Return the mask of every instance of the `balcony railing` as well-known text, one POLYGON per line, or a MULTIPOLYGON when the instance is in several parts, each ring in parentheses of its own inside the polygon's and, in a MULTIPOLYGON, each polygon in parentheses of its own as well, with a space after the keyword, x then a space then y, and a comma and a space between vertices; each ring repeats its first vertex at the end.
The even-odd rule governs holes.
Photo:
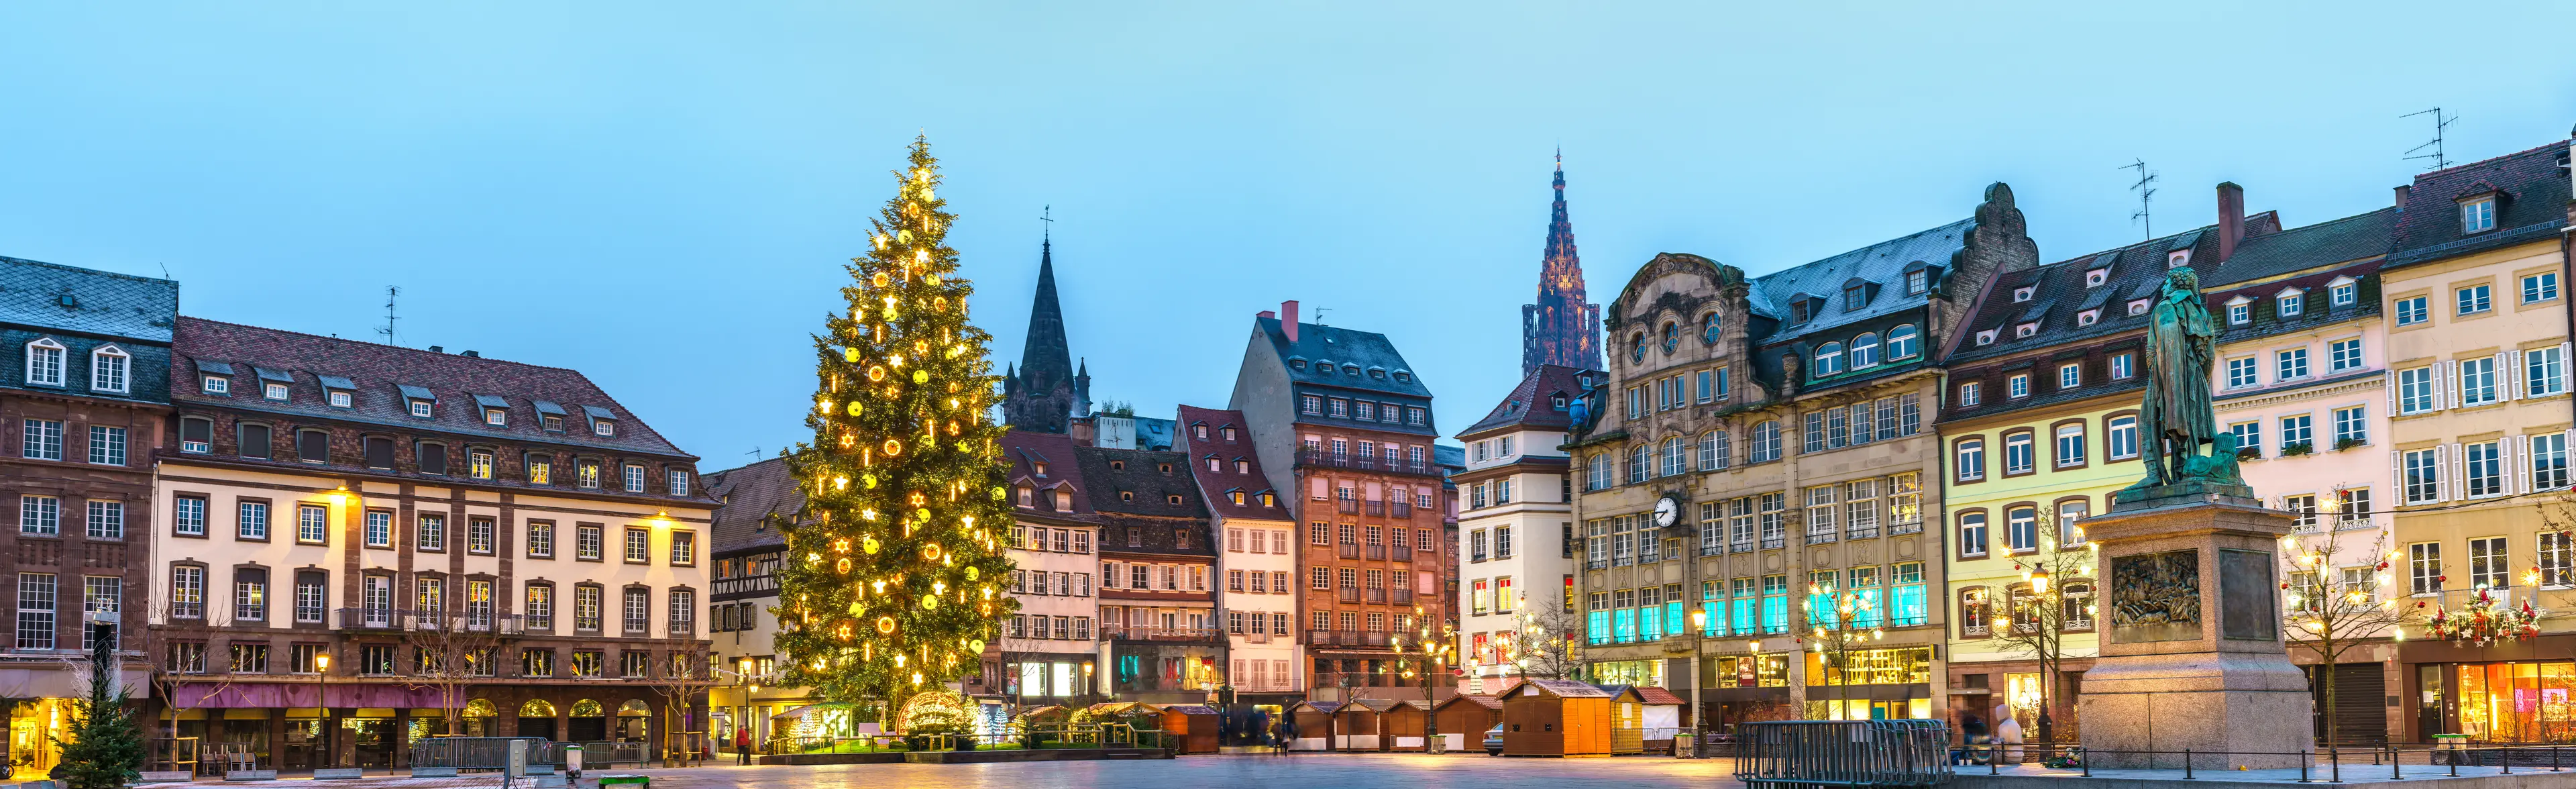
POLYGON ((1903 521, 1892 523, 1888 529, 1888 533, 1892 535, 1921 533, 1924 527, 1922 521, 1918 520, 1908 522, 1903 521))
POLYGON ((1337 505, 1339 512, 1343 514, 1358 514, 1360 510, 1359 501, 1352 499, 1339 499, 1337 505))
POLYGON ((1350 603, 1355 603, 1359 602, 1360 598, 1358 589, 1354 587, 1343 587, 1338 590, 1338 598, 1339 602, 1350 603))
POLYGON ((1389 634, 1384 632, 1343 631, 1333 630, 1311 630, 1307 632, 1309 646, 1356 648, 1386 648, 1389 643, 1389 634))
POLYGON ((1222 641, 1227 637, 1220 629, 1213 627, 1171 627, 1108 625, 1101 629, 1103 635, 1114 640, 1137 641, 1172 642, 1222 641))
POLYGON ((1712 556, 1723 555, 1726 551, 1726 546, 1722 543, 1704 543, 1699 548, 1699 556, 1712 556))
POLYGON ((1375 561, 1382 561, 1386 559, 1387 551, 1386 546, 1382 545, 1368 545, 1364 547, 1364 555, 1366 560, 1375 561))
POLYGON ((1414 592, 1408 589, 1394 589, 1391 602, 1396 605, 1411 605, 1414 598, 1414 592))
POLYGON ((1761 542, 1761 548, 1767 550, 1785 548, 1786 542, 1785 537, 1770 537, 1764 538, 1761 542))
POLYGON ((1866 539, 1877 538, 1879 531, 1874 525, 1864 527, 1856 527, 1848 529, 1846 535, 1846 539, 1866 539))
MULTIPOLYGON (((1413 549, 1408 545, 1396 545, 1393 550, 1392 557, 1394 561, 1403 562, 1411 562, 1413 559, 1413 549)), ((1478 561, 1483 561, 1480 556, 1478 561)))
POLYGON ((1364 510, 1366 515, 1382 517, 1386 515, 1386 502, 1373 500, 1364 502, 1364 510))
POLYGON ((1348 469, 1386 473, 1437 477, 1442 475, 1442 471, 1436 464, 1387 461, 1375 457, 1329 453, 1322 451, 1300 450, 1297 456, 1297 465, 1302 466, 1348 469))
POLYGON ((1750 552, 1754 550, 1755 542, 1748 540, 1736 541, 1730 544, 1729 551, 1737 553, 1750 552))
POLYGON ((499 615, 483 612, 466 613, 454 612, 425 612, 401 609, 360 607, 337 609, 338 627, 346 629, 382 629, 425 632, 440 632, 445 631, 515 635, 523 634, 528 626, 527 618, 519 615, 499 615))
POLYGON ((1382 605, 1387 603, 1388 594, 1386 589, 1382 588, 1366 589, 1366 602, 1372 604, 1377 604, 1382 605))
POLYGON ((1340 543, 1337 548, 1337 554, 1340 559, 1355 559, 1359 558, 1359 546, 1355 543, 1340 543))
POLYGON ((1806 543, 1812 545, 1836 542, 1838 537, 1836 533, 1829 531, 1824 532, 1812 532, 1806 535, 1806 543))
POLYGON ((1267 644, 1271 639, 1270 634, 1265 630, 1260 630, 1256 629, 1249 632, 1236 634, 1242 636, 1247 643, 1256 644, 1267 644))
POLYGON ((745 597, 775 595, 779 588, 776 575, 762 574, 720 579, 713 582, 711 595, 713 601, 725 601, 745 597))
POLYGON ((1389 517, 1401 519, 1411 517, 1414 508, 1409 502, 1403 501, 1391 502, 1389 517))

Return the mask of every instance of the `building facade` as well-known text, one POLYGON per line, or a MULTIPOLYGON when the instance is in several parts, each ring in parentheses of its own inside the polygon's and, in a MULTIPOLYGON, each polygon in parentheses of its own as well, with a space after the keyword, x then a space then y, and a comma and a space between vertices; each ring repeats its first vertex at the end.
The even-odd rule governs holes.
POLYGON ((1939 585, 1940 536, 1925 533, 1924 482, 1938 475, 1940 455, 1931 432, 1940 387, 1935 352, 1992 277, 2036 266, 2036 254, 2008 188, 1996 183, 1969 219, 1749 280, 1742 270, 1689 255, 1664 253, 1638 271, 1611 306, 1609 379, 1572 443, 1582 489, 1576 509, 1584 557, 1585 658, 1596 682, 1655 685, 1694 696, 1701 721, 1720 726, 1743 720, 1808 717, 1929 717, 1940 703, 1932 694, 1944 618, 1927 597, 1939 585), (1848 622, 1879 636, 1871 647, 1841 656, 1832 670, 1800 654, 1802 639, 1846 593, 1862 612, 1848 622))
POLYGON ((804 498, 782 456, 731 469, 704 474, 701 481, 718 504, 711 523, 713 569, 708 624, 717 673, 710 691, 710 732, 729 747, 738 728, 747 728, 754 744, 765 744, 775 737, 795 735, 799 720, 780 721, 776 717, 819 701, 808 688, 778 684, 779 666, 773 640, 780 628, 774 610, 780 593, 776 573, 786 556, 784 529, 803 517, 804 498))
POLYGON ((1008 481, 1016 508, 1008 553, 1016 565, 1007 590, 1019 603, 1019 610, 1005 623, 1003 637, 988 652, 985 669, 975 687, 983 693, 999 693, 1025 708, 1057 703, 1071 705, 1108 699, 1099 686, 1101 634, 1096 627, 1100 598, 1095 589, 1095 573, 1105 571, 1094 548, 1100 533, 1089 482, 1084 478, 1074 442, 1063 435, 1014 430, 1006 434, 1002 445, 1010 463, 1008 481))
POLYGON ((1185 453, 1079 447, 1074 449, 1100 529, 1099 570, 1103 578, 1099 591, 1104 690, 1122 700, 1162 704, 1208 702, 1225 681, 1227 636, 1219 625, 1216 557, 1207 505, 1198 490, 1185 453))
POLYGON ((1298 671, 1303 659, 1297 641, 1296 525, 1286 494, 1272 486, 1262 466, 1243 416, 1237 411, 1179 406, 1177 451, 1188 456, 1196 485, 1211 514, 1211 530, 1222 542, 1217 568, 1223 578, 1219 609, 1228 642, 1226 683, 1236 691, 1238 703, 1254 705, 1275 716, 1303 697, 1298 671))
MULTIPOLYGON (((15 451, 0 459, 18 511, 19 528, 0 533, 0 550, 17 559, 13 577, 4 592, 16 614, 10 650, 0 657, 0 686, 10 698, 26 700, 8 715, 7 755, 19 776, 40 778, 59 763, 57 739, 74 723, 70 701, 86 694, 86 682, 72 670, 102 632, 136 659, 144 642, 125 630, 141 624, 149 599, 148 574, 128 570, 149 555, 157 521, 151 503, 151 463, 166 442, 170 345, 178 298, 177 283, 0 256, 0 336, 19 350, 16 374, 0 375, 0 423, 15 434, 15 451)), ((137 698, 146 694, 146 673, 140 661, 124 669, 121 679, 137 698)))
POLYGON ((153 656, 173 679, 162 703, 179 710, 178 734, 242 748, 266 767, 403 766, 415 738, 446 732, 443 710, 462 709, 460 733, 656 743, 685 723, 663 714, 674 694, 703 717, 708 530, 714 503, 699 487, 693 461, 576 371, 181 317, 169 366, 179 441, 158 466, 153 510, 167 515, 147 563, 156 600, 150 619, 153 656))
POLYGON ((1299 321, 1294 300, 1258 315, 1228 409, 1242 413, 1260 463, 1275 489, 1286 491, 1302 531, 1297 558, 1303 648, 1311 666, 1303 675, 1309 699, 1323 701, 1368 698, 1419 699, 1421 688, 1396 676, 1391 633, 1415 631, 1418 621, 1454 622, 1448 595, 1451 528, 1445 511, 1444 471, 1435 454, 1431 394, 1385 335, 1299 321))
POLYGON ((1536 303, 1523 305, 1523 377, 1535 374, 1539 365, 1555 365, 1584 370, 1600 369, 1600 306, 1589 302, 1567 210, 1561 152, 1553 179, 1554 196, 1544 250, 1536 303))
POLYGON ((1466 449, 1466 469, 1452 478, 1464 495, 1458 528, 1462 535, 1458 646, 1467 675, 1469 692, 1492 692, 1525 674, 1511 659, 1516 645, 1529 636, 1524 608, 1570 612, 1576 604, 1574 519, 1570 460, 1562 451, 1574 406, 1588 389, 1604 381, 1605 373, 1548 364, 1535 368, 1487 415, 1458 434, 1466 449))

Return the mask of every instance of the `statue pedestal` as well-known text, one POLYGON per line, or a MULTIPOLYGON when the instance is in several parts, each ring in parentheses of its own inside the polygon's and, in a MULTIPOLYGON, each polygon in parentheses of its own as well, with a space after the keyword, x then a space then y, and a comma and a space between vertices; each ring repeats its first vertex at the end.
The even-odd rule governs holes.
POLYGON ((2084 676, 2079 707, 2089 762, 2103 768, 2178 768, 2183 749, 2195 752, 2195 768, 2293 768, 2313 745, 2311 699, 2303 672, 2287 659, 2282 633, 2276 546, 2292 527, 2289 515, 2259 507, 2235 485, 2209 486, 2187 483, 2120 493, 2122 501, 2106 515, 2081 521, 2087 536, 2100 547, 2099 587, 2100 656, 2084 676), (2175 752, 2153 756, 2118 751, 2175 752))

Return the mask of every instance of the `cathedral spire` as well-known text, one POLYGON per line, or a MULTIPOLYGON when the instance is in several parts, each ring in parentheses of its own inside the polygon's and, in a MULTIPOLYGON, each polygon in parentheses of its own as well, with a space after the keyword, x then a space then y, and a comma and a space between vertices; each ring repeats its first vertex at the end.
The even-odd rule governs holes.
POLYGON ((1583 370, 1600 369, 1598 306, 1588 303, 1568 213, 1561 147, 1557 151, 1552 184, 1553 201, 1543 256, 1537 303, 1524 306, 1524 377, 1542 364, 1556 364, 1583 370))
POLYGON ((1007 392, 1003 407, 1006 421, 1016 428, 1039 432, 1064 433, 1077 381, 1069 349, 1051 258, 1051 233, 1042 242, 1041 262, 1021 361, 1017 368, 1017 386, 1007 392))

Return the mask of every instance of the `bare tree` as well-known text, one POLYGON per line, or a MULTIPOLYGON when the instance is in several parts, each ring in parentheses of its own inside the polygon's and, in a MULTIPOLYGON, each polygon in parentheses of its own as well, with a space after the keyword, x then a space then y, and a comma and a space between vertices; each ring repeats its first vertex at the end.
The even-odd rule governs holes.
POLYGON ((119 638, 141 652, 150 665, 149 683, 163 701, 168 765, 175 769, 178 762, 178 720, 181 714, 233 684, 235 677, 228 662, 209 666, 210 635, 224 629, 230 622, 229 607, 208 604, 201 593, 197 600, 177 600, 168 594, 155 595, 157 603, 149 622, 139 627, 119 627, 119 638))
POLYGON ((2068 630, 2086 631, 2094 628, 2099 598, 2070 596, 2064 588, 2071 582, 2091 579, 2098 564, 2098 545, 2083 540, 2079 530, 2060 531, 2054 513, 2043 510, 2036 514, 2037 552, 2013 558, 2014 568, 2022 574, 2022 583, 2011 587, 2006 599, 1995 606, 1990 637, 2006 652, 2017 652, 2039 663, 2040 707, 2036 733, 2040 741, 2054 741, 2054 695, 2066 654, 2065 637, 2068 630), (2059 535, 2071 536, 2077 544, 2060 544, 2059 535))
MULTIPOLYGON (((2337 530, 2349 520, 2340 513, 2327 513, 2333 522, 2310 524, 2283 538, 2281 546, 2287 568, 2283 589, 2288 641, 2292 648, 2310 650, 2316 657, 2316 677, 2325 707, 2326 743, 2338 741, 2336 713, 2336 666, 2347 652, 2361 644, 2397 636, 2402 627, 2422 620, 2421 608, 2401 602, 2389 570, 2390 532, 2381 529, 2363 550, 2337 530)), ((2367 513, 2357 513, 2361 525, 2368 526, 2367 513)))
POLYGON ((1514 615, 1516 630, 1498 646, 1507 672, 1530 678, 1551 679, 1577 678, 1583 672, 1582 645, 1586 625, 1579 612, 1571 610, 1569 602, 1560 591, 1549 593, 1534 605, 1527 601, 1514 615))
MULTIPOLYGON (((1840 685, 1850 684, 1853 654, 1884 638, 1884 609, 1860 592, 1811 583, 1806 602, 1809 631, 1807 640, 1808 648, 1818 654, 1822 666, 1830 671, 1826 684, 1836 690, 1834 703, 1840 706, 1843 702, 1840 685)), ((1829 717, 1838 718, 1850 714, 1845 707, 1829 717)))
POLYGON ((501 636, 495 618, 489 615, 475 616, 463 613, 420 612, 407 625, 403 640, 413 654, 413 670, 406 683, 412 688, 432 690, 440 708, 447 736, 462 736, 461 718, 473 685, 496 676, 501 636))
POLYGON ((667 663, 652 673, 651 686, 663 701, 664 713, 662 748, 667 767, 681 742, 679 730, 699 700, 714 682, 708 647, 705 643, 692 641, 669 653, 667 663))

